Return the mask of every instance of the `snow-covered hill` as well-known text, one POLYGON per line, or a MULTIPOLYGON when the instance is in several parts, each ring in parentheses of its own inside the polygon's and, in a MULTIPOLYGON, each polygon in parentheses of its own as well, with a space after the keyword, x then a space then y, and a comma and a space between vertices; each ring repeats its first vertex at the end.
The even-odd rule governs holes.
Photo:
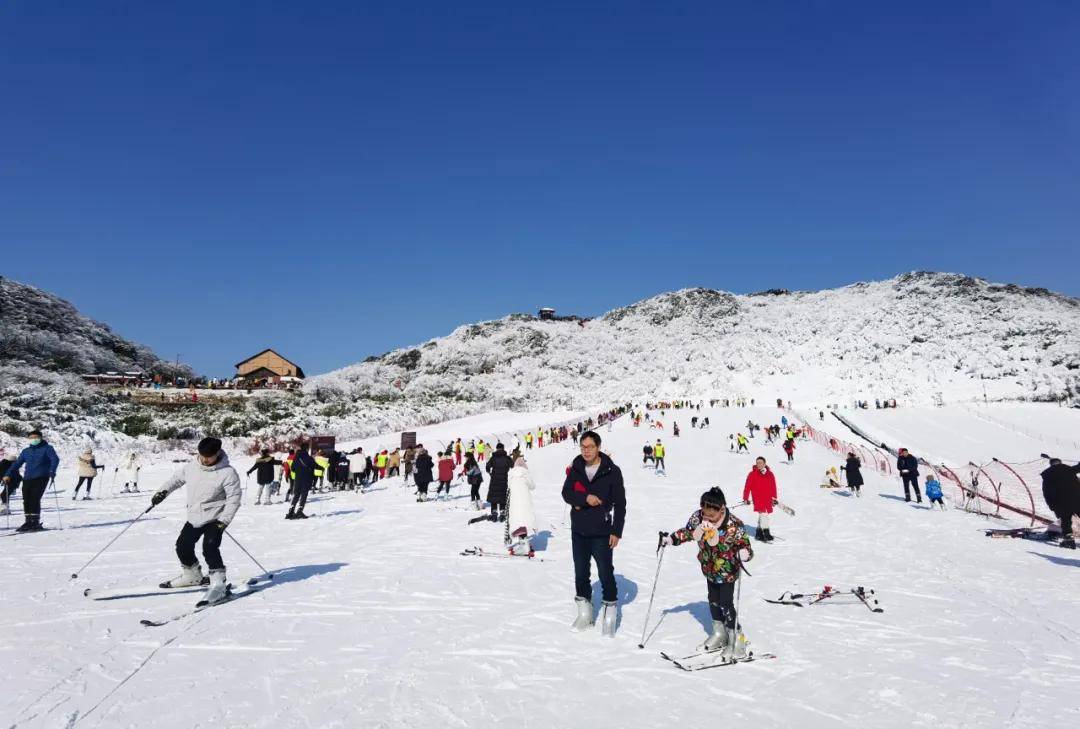
POLYGON ((889 280, 815 292, 774 291, 745 296, 697 288, 663 294, 586 321, 541 321, 523 314, 460 327, 449 335, 308 380, 307 392, 340 406, 336 413, 347 421, 354 410, 361 418, 366 407, 409 409, 437 403, 458 403, 463 411, 486 404, 521 408, 596 406, 635 398, 722 397, 740 395, 766 401, 779 397, 804 404, 849 403, 856 399, 894 398, 905 405, 988 399, 1056 400, 1073 396, 1080 387, 1080 301, 1045 290, 998 284, 956 274, 914 272, 889 280))

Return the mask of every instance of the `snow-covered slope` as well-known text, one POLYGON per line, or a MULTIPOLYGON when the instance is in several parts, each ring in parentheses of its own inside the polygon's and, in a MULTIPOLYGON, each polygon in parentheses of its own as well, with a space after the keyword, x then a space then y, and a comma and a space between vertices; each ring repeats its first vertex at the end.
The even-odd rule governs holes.
MULTIPOLYGON (((682 438, 668 438, 667 478, 640 467, 640 447, 657 433, 619 420, 603 444, 625 471, 628 496, 627 527, 614 558, 622 605, 617 637, 571 633, 573 567, 559 486, 574 449, 569 443, 527 452, 536 480, 539 562, 458 556, 465 547, 499 548, 502 530, 489 522, 468 526, 467 488, 455 486, 454 501, 419 504, 399 479, 386 480, 369 494, 323 494, 312 499, 307 522, 283 522, 284 507, 253 506, 250 490, 229 532, 279 577, 263 592, 160 628, 144 628, 138 620, 175 614, 189 606, 194 596, 179 594, 94 602, 82 596, 83 587, 127 586, 133 594, 177 572, 172 543, 183 522, 183 495, 176 494, 129 531, 74 583, 66 578, 148 504, 148 495, 70 503, 74 472, 65 464, 59 478, 65 530, 2 539, 0 574, 5 575, 0 710, 4 726, 29 727, 411 727, 669 727, 695 723, 757 727, 1022 727, 1075 726, 1080 678, 1080 592, 1064 588, 1080 564, 1074 554, 1044 543, 984 538, 985 520, 960 511, 934 512, 902 501, 898 482, 869 473, 862 498, 818 488, 820 475, 837 460, 824 449, 800 441, 794 466, 783 465, 779 447, 755 439, 749 455, 727 454, 726 436, 751 417, 765 425, 779 416, 774 408, 711 410, 712 431, 692 431, 681 413, 682 438), (774 544, 759 545, 740 593, 741 619, 755 650, 778 653, 778 659, 687 675, 659 658, 659 651, 687 654, 705 637, 709 619, 705 585, 692 544, 666 550, 644 650, 638 649, 657 569, 656 534, 683 525, 706 487, 717 483, 736 501, 754 455, 773 461, 781 496, 797 514, 773 516, 774 544), (883 614, 839 601, 801 608, 764 603, 784 591, 811 592, 825 585, 875 588, 883 614)), ((501 416, 446 426, 462 437, 518 426, 501 416)), ((222 548, 234 582, 258 570, 227 538, 222 548)), ((176 464, 146 464, 144 488, 155 488, 176 464)))
POLYGON ((768 402, 779 396, 800 404, 849 403, 856 399, 894 398, 906 405, 978 399, 1061 399, 1080 390, 1080 301, 1047 291, 992 283, 955 274, 911 273, 890 280, 816 292, 773 292, 744 296, 698 288, 664 294, 586 321, 541 321, 522 315, 460 327, 449 335, 308 380, 307 392, 341 405, 339 426, 371 407, 405 409, 440 402, 458 403, 464 408, 481 403, 514 407, 593 406, 635 398, 722 397, 740 395, 768 402))

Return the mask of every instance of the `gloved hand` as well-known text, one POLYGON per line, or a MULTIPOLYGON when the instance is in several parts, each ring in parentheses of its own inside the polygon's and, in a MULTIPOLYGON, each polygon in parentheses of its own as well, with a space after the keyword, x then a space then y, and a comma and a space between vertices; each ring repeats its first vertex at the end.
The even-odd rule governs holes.
POLYGON ((156 506, 166 499, 170 492, 162 490, 155 493, 152 497, 152 505, 156 506))
POLYGON ((673 540, 670 534, 665 533, 661 535, 660 541, 661 545, 665 547, 673 545, 673 540))
POLYGON ((223 531, 227 528, 228 524, 219 520, 216 520, 212 522, 211 521, 211 525, 223 531))

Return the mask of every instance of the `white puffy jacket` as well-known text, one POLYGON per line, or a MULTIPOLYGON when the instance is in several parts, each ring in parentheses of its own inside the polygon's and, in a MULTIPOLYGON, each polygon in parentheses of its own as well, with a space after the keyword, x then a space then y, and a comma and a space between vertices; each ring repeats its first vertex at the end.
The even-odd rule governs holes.
POLYGON ((170 493, 187 484, 187 521, 197 528, 216 520, 227 524, 231 522, 240 506, 242 493, 239 476, 235 469, 229 465, 229 460, 225 452, 221 451, 218 461, 210 466, 203 466, 196 456, 194 461, 185 465, 175 472, 160 489, 170 493))
POLYGON ((508 475, 507 533, 512 534, 521 527, 525 527, 527 535, 532 535, 536 533, 536 522, 532 495, 532 491, 536 489, 535 483, 527 466, 521 465, 512 468, 508 475))

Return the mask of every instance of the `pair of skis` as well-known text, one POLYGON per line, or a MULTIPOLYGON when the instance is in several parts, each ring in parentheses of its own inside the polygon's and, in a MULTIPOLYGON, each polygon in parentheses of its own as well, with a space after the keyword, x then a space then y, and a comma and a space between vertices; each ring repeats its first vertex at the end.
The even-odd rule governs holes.
POLYGON ((526 554, 519 554, 507 549, 507 553, 485 551, 482 547, 477 546, 465 549, 461 552, 461 556, 471 556, 507 559, 519 558, 537 562, 544 562, 548 560, 535 556, 535 551, 531 550, 526 554))
MULTIPOLYGON (((240 589, 235 591, 231 583, 227 586, 226 597, 220 601, 210 604, 200 601, 192 608, 168 617, 156 619, 147 618, 140 620, 141 624, 148 627, 160 627, 214 607, 220 606, 261 591, 271 585, 271 577, 267 575, 249 578, 240 589)), ((191 594, 205 592, 206 584, 182 588, 164 588, 148 589, 142 586, 135 587, 102 589, 88 588, 84 590, 84 596, 96 601, 108 601, 124 599, 139 598, 171 594, 191 594)))
POLYGON ((821 592, 805 594, 786 592, 774 600, 764 599, 767 603, 775 604, 790 605, 799 607, 810 606, 832 598, 853 596, 873 613, 882 613, 884 608, 878 607, 874 589, 867 590, 861 586, 847 590, 839 590, 830 586, 826 585, 821 592), (801 601, 809 598, 805 604, 801 601))
POLYGON ((677 668, 684 671, 691 672, 751 662, 758 660, 776 659, 777 655, 770 653, 756 654, 752 652, 741 658, 725 657, 722 650, 699 652, 680 657, 674 657, 664 652, 659 653, 661 657, 670 662, 677 668))

